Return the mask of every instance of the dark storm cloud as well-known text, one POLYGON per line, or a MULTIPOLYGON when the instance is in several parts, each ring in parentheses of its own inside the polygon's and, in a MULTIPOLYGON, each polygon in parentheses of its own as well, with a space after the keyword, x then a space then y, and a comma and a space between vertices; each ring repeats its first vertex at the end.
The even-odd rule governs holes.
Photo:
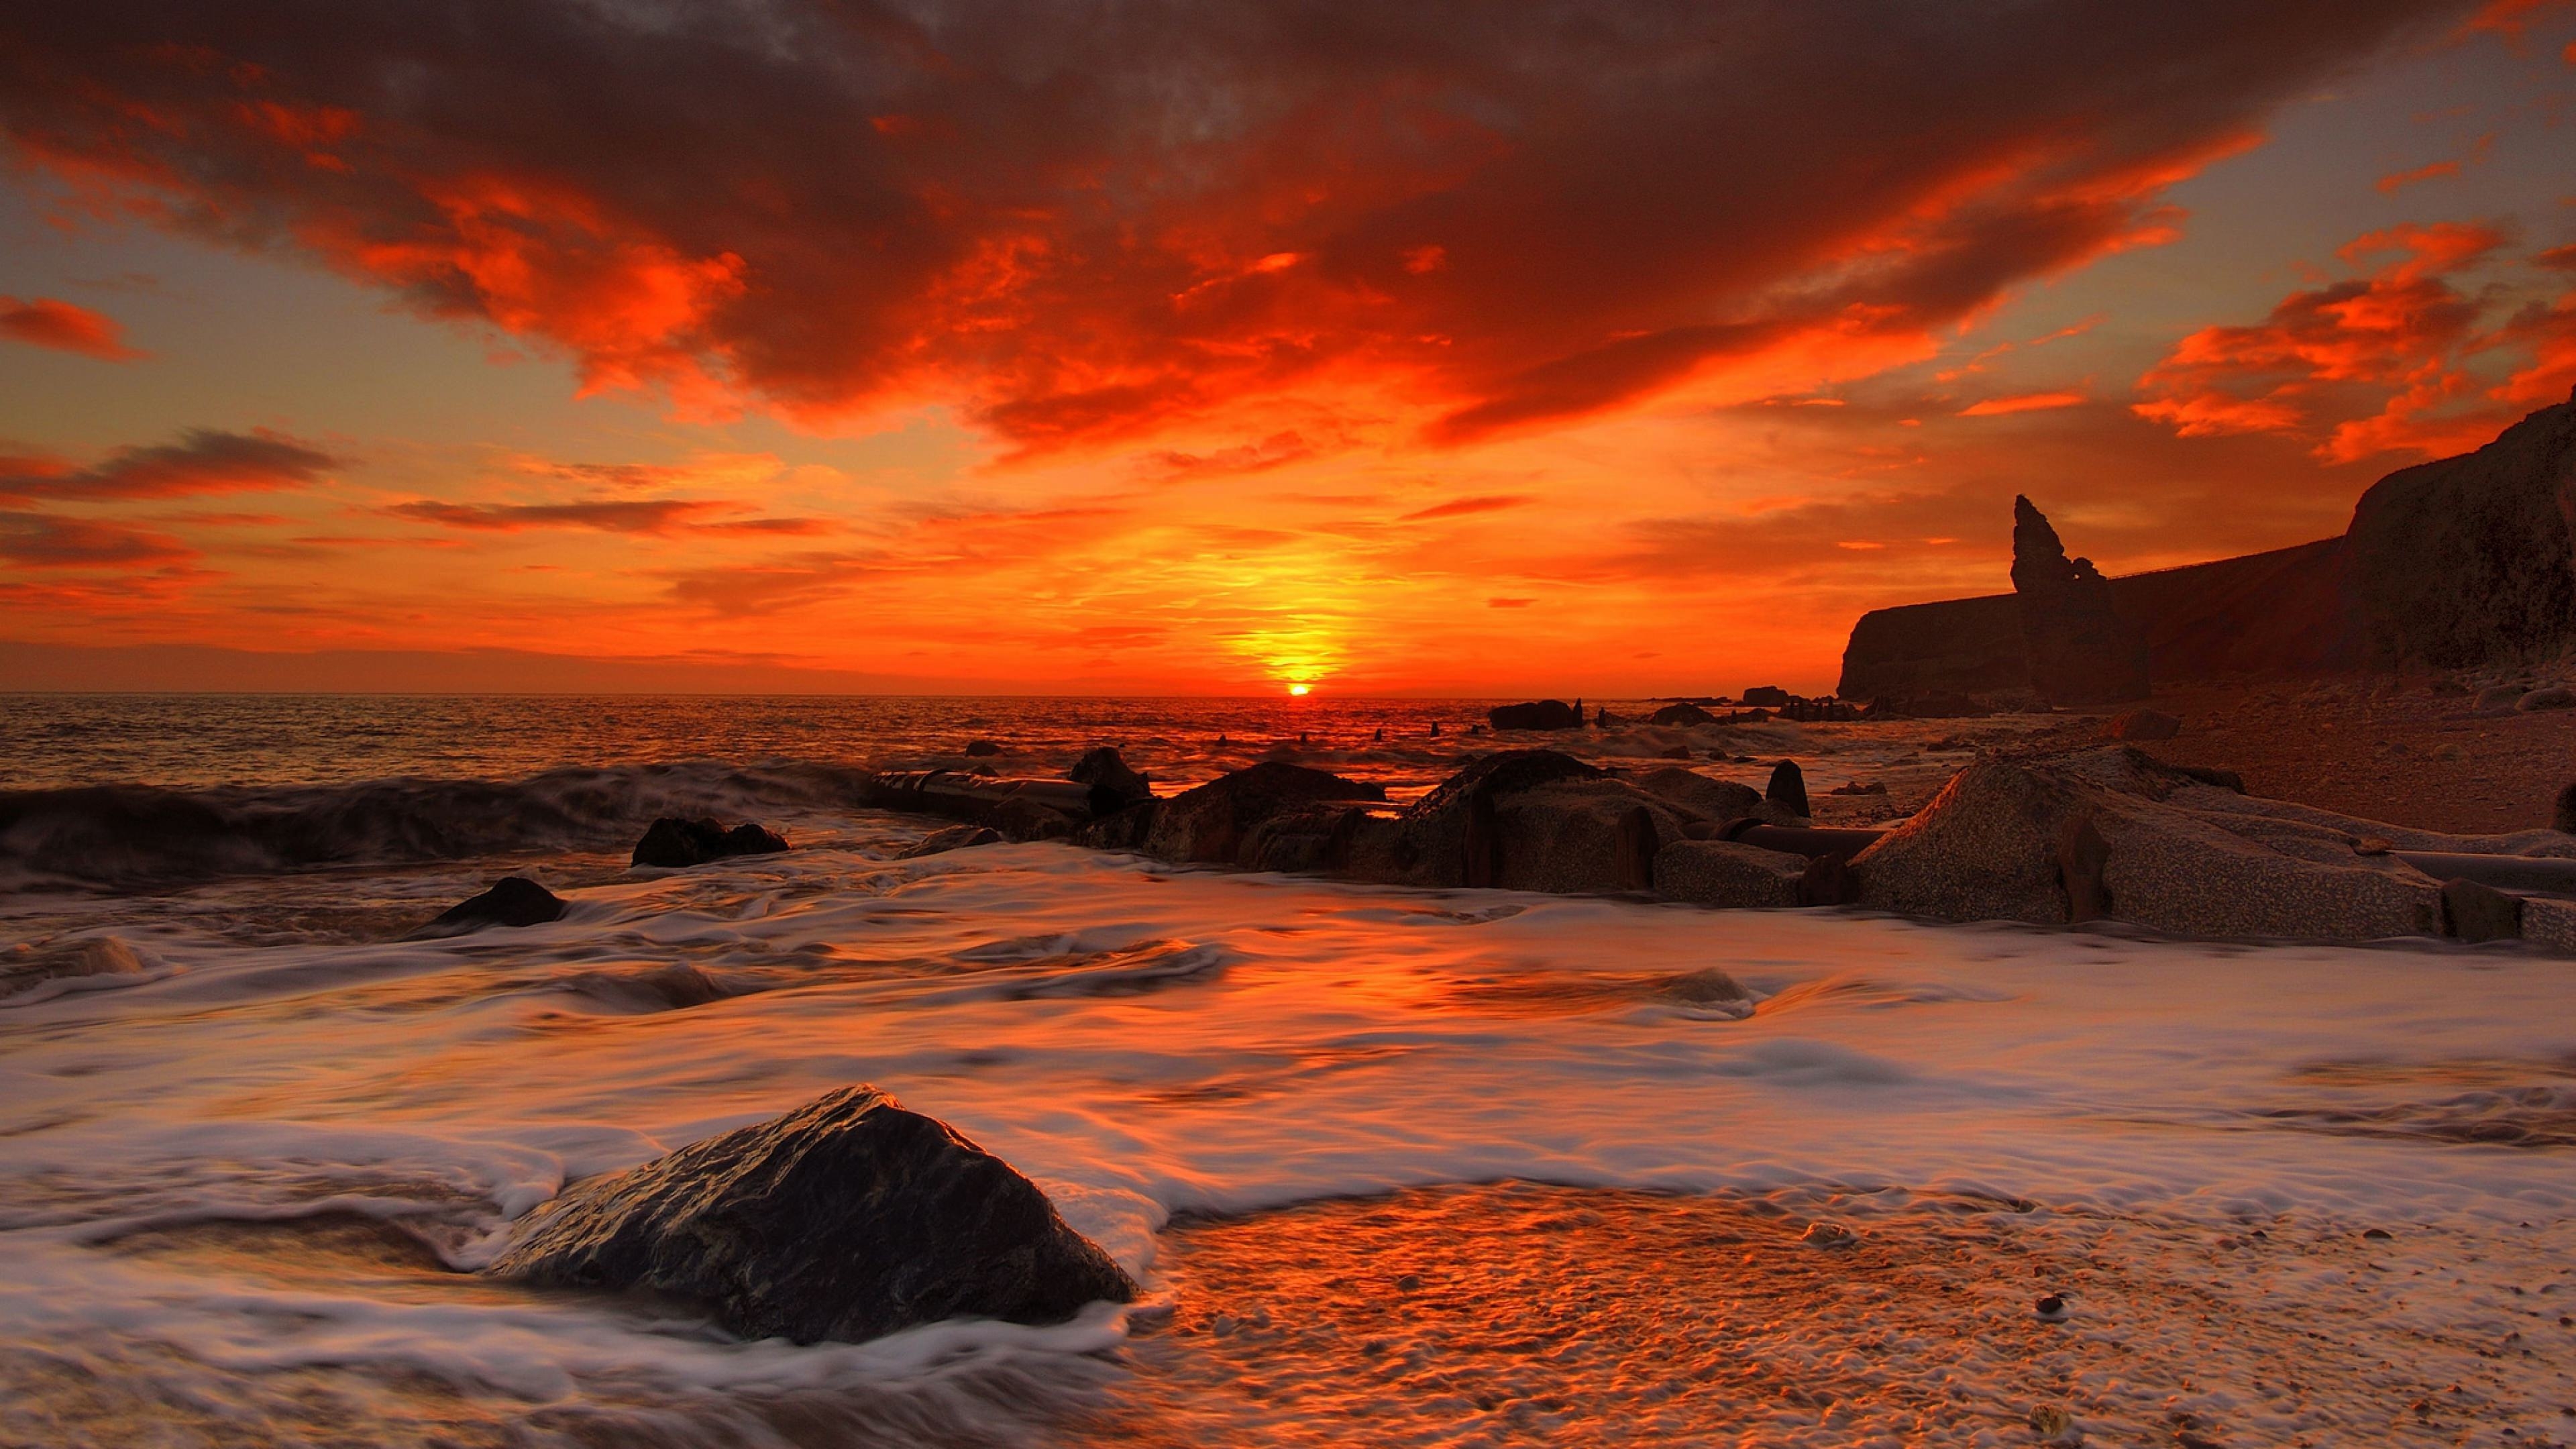
POLYGON ((1435 439, 1455 440, 1618 405, 1710 366, 1791 349, 1869 348, 1962 318, 2017 281, 2073 265, 2153 229, 2161 186, 2245 135, 2269 107, 2420 24, 2447 23, 2467 7, 2433 0, 1774 3, 1038 3, 940 6, 772 0, 678 6, 495 0, 349 5, 336 0, 108 1, 16 7, 0 24, 0 121, 23 161, 138 200, 173 225, 247 246, 286 248, 397 291, 426 314, 485 320, 575 356, 590 381, 824 412, 943 397, 1023 449, 1080 445, 1318 383, 1344 383, 1430 411, 1435 439))

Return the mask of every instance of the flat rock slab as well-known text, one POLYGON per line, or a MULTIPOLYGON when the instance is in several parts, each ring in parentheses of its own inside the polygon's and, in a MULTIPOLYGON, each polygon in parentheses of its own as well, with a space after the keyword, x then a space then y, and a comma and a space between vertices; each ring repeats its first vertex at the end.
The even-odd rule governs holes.
POLYGON ((625 1172, 577 1183, 546 1207, 486 1273, 538 1285, 617 1290, 641 1288, 701 1303, 729 1330, 748 1338, 865 1341, 912 1326, 956 1318, 993 1318, 1032 1324, 1062 1322, 1093 1301, 1131 1302, 1137 1287, 1105 1252, 1066 1224, 1034 1183, 948 1126, 905 1108, 873 1086, 838 1090, 783 1117, 710 1138, 625 1172))

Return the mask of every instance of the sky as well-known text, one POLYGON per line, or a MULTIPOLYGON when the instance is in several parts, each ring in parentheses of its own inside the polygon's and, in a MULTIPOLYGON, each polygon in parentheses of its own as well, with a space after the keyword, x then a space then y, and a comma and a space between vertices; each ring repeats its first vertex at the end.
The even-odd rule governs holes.
POLYGON ((2085 3, 1202 3, 506 0, 98 2, 0 9, 0 688, 579 689, 1646 696, 1833 687, 1849 626, 1867 608, 2007 589, 2012 496, 2027 493, 2077 552, 2117 575, 2340 533, 2361 490, 2394 468, 2469 449, 2576 386, 2576 5, 2540 0, 2085 3))

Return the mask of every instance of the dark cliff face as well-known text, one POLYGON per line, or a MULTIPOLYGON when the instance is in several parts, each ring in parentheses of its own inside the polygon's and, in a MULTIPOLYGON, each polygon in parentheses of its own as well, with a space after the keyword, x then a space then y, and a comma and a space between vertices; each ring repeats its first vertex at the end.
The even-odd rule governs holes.
POLYGON ((2576 559, 2571 559, 2571 515, 2576 515, 2576 395, 2568 403, 2538 411, 2473 453, 2404 469, 2379 481, 2359 501, 2347 536, 2355 594, 2373 663, 2454 668, 2557 650, 2576 635, 2576 559))

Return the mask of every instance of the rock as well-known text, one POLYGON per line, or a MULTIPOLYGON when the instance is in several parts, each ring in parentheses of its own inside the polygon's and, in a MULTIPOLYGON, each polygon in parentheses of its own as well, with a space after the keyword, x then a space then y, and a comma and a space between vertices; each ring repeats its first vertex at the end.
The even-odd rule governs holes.
POLYGON ((1090 848, 1107 850, 1138 851, 1143 849, 1160 814, 1162 802, 1149 798, 1107 815, 1096 814, 1075 831, 1071 838, 1074 843, 1090 848))
POLYGON ((1677 745, 1658 752, 1657 757, 1661 758, 1679 760, 1687 760, 1691 758, 1689 747, 1677 745))
POLYGON ((737 856, 783 852, 790 847, 781 836, 757 824, 747 822, 728 830, 712 818, 689 819, 666 817, 655 820, 635 848, 630 863, 635 866, 686 867, 737 856))
POLYGON ((1837 796, 1862 796, 1873 795, 1884 796, 1889 793, 1887 785, 1881 781, 1865 782, 1854 781, 1830 788, 1826 793, 1837 796))
POLYGON ((1254 828, 1266 819, 1321 802, 1384 801, 1384 787, 1351 781, 1330 773, 1283 762, 1267 761, 1233 772, 1163 802, 1142 843, 1146 852, 1176 863, 1249 864, 1244 848, 1254 828))
POLYGON ((2576 625, 2576 571, 2571 571, 2570 514, 2576 514, 2576 402, 2539 410, 2472 453, 2406 468, 2382 478, 2360 497, 2346 539, 2353 591, 2374 662, 2458 670, 2510 658, 2556 653, 2576 625))
POLYGON ((2499 713, 2512 710, 2527 691, 2517 685, 2497 685, 2480 690, 2472 699, 2472 710, 2481 713, 2499 713))
POLYGON ((1071 836, 1082 822, 1073 815, 1042 802, 1020 795, 1012 795, 994 806, 985 816, 985 823, 1007 839, 1018 842, 1061 839, 1071 836))
POLYGON ((1719 840, 1685 838, 1666 845, 1653 857, 1652 882, 1656 894, 1664 899, 1720 908, 1784 908, 1798 905, 1798 883, 1810 864, 1804 856, 1719 840))
POLYGON ((2174 716, 2150 709, 2129 711, 2113 719, 2105 731, 2104 738, 2115 741, 2134 742, 2159 742, 2174 739, 2182 730, 2182 721, 2174 716))
POLYGON ((1154 798, 1150 777, 1132 770, 1115 747, 1101 746, 1088 751, 1067 773, 1068 780, 1091 787, 1090 813, 1095 817, 1111 814, 1137 802, 1154 798))
POLYGON ((1837 907, 1855 903, 1858 898, 1858 886, 1847 855, 1836 853, 1817 857, 1807 862, 1796 886, 1796 904, 1802 907, 1837 907))
POLYGON ((1716 779, 1688 769, 1669 767, 1653 771, 1636 781, 1641 788, 1685 807, 1714 822, 1721 823, 1756 817, 1774 823, 1789 823, 1779 817, 1783 812, 1766 809, 1764 798, 1750 787, 1737 782, 1716 779))
POLYGON ((2516 711, 2529 712, 2576 708, 2576 690, 2563 686, 2544 686, 2523 694, 2513 703, 2516 711))
POLYGON ((2576 782, 2561 788, 2555 800, 2553 812, 2552 827, 2562 833, 2576 834, 2576 782))
POLYGON ((2088 559, 2069 559, 2055 530, 2025 496, 2015 498, 2014 557, 2011 573, 2019 603, 2031 685, 2057 706, 2099 705, 2143 698, 2150 693, 2147 643, 2143 630, 2118 614, 2109 582, 2088 559))
POLYGON ((1750 687, 1743 691, 1738 702, 1745 707, 1758 707, 1777 708, 1787 706, 1793 698, 1785 688, 1773 685, 1750 687))
POLYGON ((961 849, 999 843, 1005 838, 1000 832, 986 826, 970 824, 960 824, 937 830, 897 854, 896 859, 915 859, 961 849))
POLYGON ((1654 987, 1657 996, 1691 1005, 1719 1005, 1751 1002, 1750 992, 1726 971, 1713 968, 1703 968, 1667 978, 1654 987))
POLYGON ((1782 760, 1776 764, 1765 791, 1765 800, 1782 812, 1802 820, 1812 816, 1801 768, 1792 760, 1782 760))
POLYGON ((624 1172, 577 1183, 521 1226, 515 1242, 485 1271, 494 1276, 550 1287, 650 1291, 702 1304, 728 1330, 745 1338, 860 1342, 920 1324, 970 1316, 1041 1325, 1066 1320, 1092 1301, 1131 1302, 1136 1286, 1106 1253, 1066 1225, 1036 1185, 944 1124, 906 1109, 874 1087, 837 1090, 780 1118, 708 1139, 624 1172))
POLYGON ((979 739, 969 742, 965 747, 964 752, 967 756, 980 758, 998 756, 1003 752, 1000 745, 992 741, 979 739))
POLYGON ((1311 873, 1340 871, 1347 864, 1353 838, 1370 818, 1367 806, 1342 803, 1329 803, 1291 809, 1263 820, 1252 827, 1240 851, 1237 862, 1252 870, 1311 873))
POLYGON ((1649 716, 1648 723, 1660 727, 1697 727, 1715 723, 1716 717, 1706 710, 1694 704, 1679 702, 1662 707, 1649 716))
POLYGON ((1355 821, 1342 872, 1355 880, 1435 888, 1486 887, 1566 892, 1614 892, 1651 890, 1653 861, 1658 850, 1682 837, 1697 813, 1554 750, 1517 750, 1488 755, 1471 762, 1400 815, 1355 821))
POLYGON ((2442 933, 2468 944, 2523 938, 2523 899, 2470 880, 2456 879, 2445 882, 2440 889, 2440 914, 2442 933))
POLYGON ((552 922, 564 916, 566 903, 543 886, 527 878, 514 876, 498 880, 491 888, 452 907, 412 933, 410 939, 423 939, 461 934, 493 926, 517 928, 552 922))
POLYGON ((1489 722, 1493 730, 1561 730, 1581 727, 1582 719, 1578 711, 1561 701, 1551 699, 1534 702, 1498 706, 1489 711, 1489 722))
POLYGON ((1950 920, 2002 919, 2061 925, 2074 919, 2079 894, 2102 915, 2184 935, 2358 941, 2432 932, 2438 919, 2438 885, 2393 856, 2357 856, 2351 848, 2362 824, 2301 807, 2253 801, 2209 785, 2123 746, 2043 762, 1984 759, 1961 771, 1928 806, 1852 859, 1860 905, 1950 920))

